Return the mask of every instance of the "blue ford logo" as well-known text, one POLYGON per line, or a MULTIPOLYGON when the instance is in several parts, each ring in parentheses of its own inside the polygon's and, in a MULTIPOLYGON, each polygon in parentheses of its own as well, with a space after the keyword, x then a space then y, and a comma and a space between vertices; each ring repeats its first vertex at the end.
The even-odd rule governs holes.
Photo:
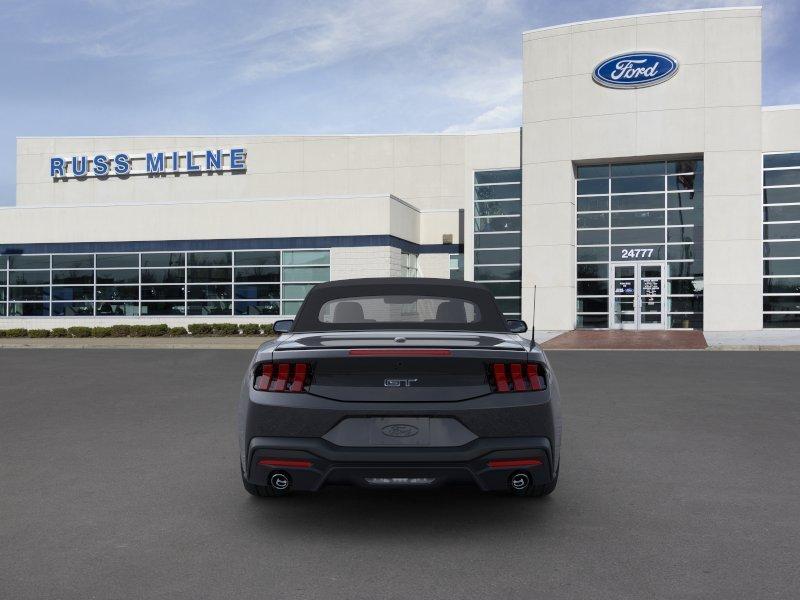
POLYGON ((393 424, 381 428, 384 434, 391 437, 410 437, 415 435, 419 432, 418 428, 412 425, 404 424, 393 424))
POLYGON ((618 55, 608 59, 598 65, 593 72, 593 80, 603 86, 613 88, 638 88, 650 86, 663 82, 675 75, 678 69, 678 64, 675 59, 665 54, 648 52, 637 52, 618 55))

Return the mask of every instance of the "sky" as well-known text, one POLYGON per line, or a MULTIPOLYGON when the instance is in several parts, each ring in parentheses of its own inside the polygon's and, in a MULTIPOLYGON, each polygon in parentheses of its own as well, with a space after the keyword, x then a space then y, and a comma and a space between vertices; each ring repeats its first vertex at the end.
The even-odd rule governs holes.
MULTIPOLYGON (((216 0, 0 0, 0 49, 2 53, 0 100, 0 205, 14 204, 16 136, 297 134, 440 132, 518 127, 521 123, 522 32, 533 28, 595 18, 682 9, 758 4, 752 0, 457 0, 239 0, 233 3, 216 0)), ((800 56, 800 0, 764 0, 763 104, 800 104, 800 74, 795 57, 800 56)))

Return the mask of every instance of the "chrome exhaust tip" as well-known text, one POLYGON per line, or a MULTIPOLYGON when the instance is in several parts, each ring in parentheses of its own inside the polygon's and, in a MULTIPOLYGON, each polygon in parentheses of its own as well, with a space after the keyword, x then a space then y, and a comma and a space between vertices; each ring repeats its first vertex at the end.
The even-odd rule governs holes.
POLYGON ((511 488, 514 492, 524 492, 530 485, 530 477, 527 473, 521 472, 517 472, 512 475, 509 480, 509 484, 511 488))
POLYGON ((279 491, 284 491, 288 490, 291 484, 291 481, 288 474, 281 472, 273 472, 270 477, 269 482, 271 486, 275 489, 279 491))

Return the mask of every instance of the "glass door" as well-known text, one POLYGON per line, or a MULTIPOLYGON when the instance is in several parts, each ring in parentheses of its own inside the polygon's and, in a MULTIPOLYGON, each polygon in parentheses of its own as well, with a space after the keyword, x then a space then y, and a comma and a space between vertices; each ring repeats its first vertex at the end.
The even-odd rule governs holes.
POLYGON ((664 329, 666 324, 664 311, 665 307, 663 296, 665 271, 665 263, 626 262, 628 263, 611 263, 611 294, 610 299, 611 327, 619 329, 664 329))

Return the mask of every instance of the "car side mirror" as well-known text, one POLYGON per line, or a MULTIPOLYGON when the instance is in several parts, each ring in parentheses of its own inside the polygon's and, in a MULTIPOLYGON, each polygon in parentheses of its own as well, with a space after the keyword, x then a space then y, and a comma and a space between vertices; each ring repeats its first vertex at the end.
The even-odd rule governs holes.
POLYGON ((278 320, 273 323, 273 331, 278 334, 287 333, 291 331, 293 324, 293 319, 284 319, 282 320, 278 320))
POLYGON ((528 329, 527 325, 523 320, 507 319, 506 322, 509 329, 512 333, 525 333, 528 329))

